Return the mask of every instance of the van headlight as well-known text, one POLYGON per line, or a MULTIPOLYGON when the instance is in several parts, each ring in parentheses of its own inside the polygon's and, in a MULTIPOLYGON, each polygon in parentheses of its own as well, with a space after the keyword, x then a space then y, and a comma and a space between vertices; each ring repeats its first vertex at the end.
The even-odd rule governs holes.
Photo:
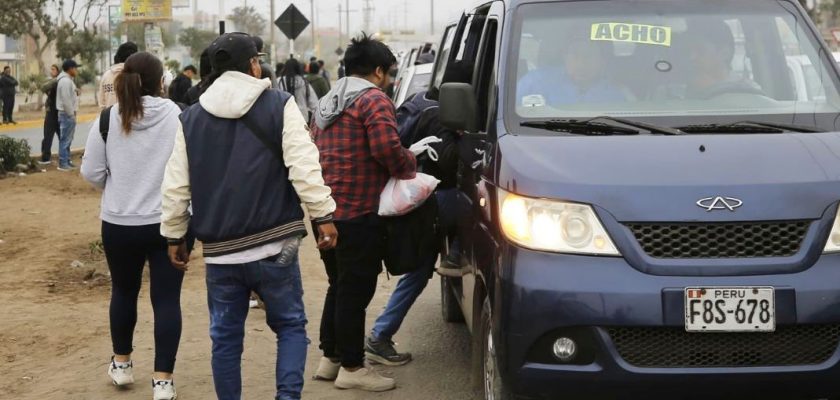
POLYGON ((836 253, 840 252, 840 209, 838 209, 831 231, 824 249, 824 253, 836 253))
POLYGON ((527 198, 499 189, 500 219, 502 231, 509 240, 521 246, 535 250, 564 253, 619 256, 620 254, 590 205, 542 199, 527 198))

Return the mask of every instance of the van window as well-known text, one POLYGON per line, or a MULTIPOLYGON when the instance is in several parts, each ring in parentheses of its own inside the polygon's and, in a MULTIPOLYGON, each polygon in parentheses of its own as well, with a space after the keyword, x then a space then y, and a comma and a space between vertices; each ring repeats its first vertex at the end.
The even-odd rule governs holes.
POLYGON ((435 66, 434 77, 434 81, 432 85, 435 88, 440 89, 444 75, 445 70, 448 63, 451 50, 453 45, 453 41, 456 30, 456 26, 449 26, 446 30, 443 41, 441 45, 441 49, 439 50, 438 61, 435 66))
POLYGON ((681 117, 819 114, 840 112, 840 97, 837 77, 821 47, 801 15, 785 1, 747 0, 736 1, 706 0, 701 2, 690 0, 641 0, 632 2, 565 2, 525 4, 516 8, 508 83, 507 110, 515 114, 513 119, 581 118, 605 115, 617 117, 681 117))

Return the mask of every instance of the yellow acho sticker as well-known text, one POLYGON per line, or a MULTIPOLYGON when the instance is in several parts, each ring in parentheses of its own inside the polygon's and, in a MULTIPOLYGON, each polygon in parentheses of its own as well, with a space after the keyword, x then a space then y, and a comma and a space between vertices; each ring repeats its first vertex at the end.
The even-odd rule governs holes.
POLYGON ((593 41, 601 41, 624 42, 654 45, 658 45, 670 47, 671 43, 672 30, 671 27, 649 25, 620 23, 596 23, 591 25, 591 35, 590 39, 593 41))

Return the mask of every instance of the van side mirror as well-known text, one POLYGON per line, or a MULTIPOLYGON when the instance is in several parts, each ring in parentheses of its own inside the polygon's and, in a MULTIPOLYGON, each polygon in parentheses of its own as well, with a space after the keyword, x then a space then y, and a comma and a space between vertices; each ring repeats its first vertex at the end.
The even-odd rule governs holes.
POLYGON ((446 83, 441 86, 439 98, 440 102, 440 122, 445 127, 455 131, 478 132, 477 115, 478 103, 476 99, 474 90, 472 85, 467 83, 446 83))

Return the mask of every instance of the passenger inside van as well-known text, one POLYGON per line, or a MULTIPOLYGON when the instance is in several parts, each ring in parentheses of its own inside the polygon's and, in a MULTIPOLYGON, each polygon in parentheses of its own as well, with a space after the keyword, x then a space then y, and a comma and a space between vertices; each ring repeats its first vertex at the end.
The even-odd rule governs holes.
POLYGON ((694 20, 694 26, 690 27, 691 32, 685 36, 690 39, 687 45, 691 72, 686 93, 686 99, 708 99, 725 94, 736 93, 763 94, 760 86, 756 83, 733 71, 732 63, 735 52, 735 41, 731 28, 723 20, 694 20))
POLYGON ((607 43, 591 41, 589 37, 578 34, 568 35, 566 48, 552 46, 545 42, 541 43, 539 61, 535 69, 525 74, 518 85, 517 96, 523 106, 555 106, 582 102, 587 103, 600 103, 624 101, 625 97, 620 89, 611 83, 607 77, 606 70, 611 54, 611 45, 607 43))

